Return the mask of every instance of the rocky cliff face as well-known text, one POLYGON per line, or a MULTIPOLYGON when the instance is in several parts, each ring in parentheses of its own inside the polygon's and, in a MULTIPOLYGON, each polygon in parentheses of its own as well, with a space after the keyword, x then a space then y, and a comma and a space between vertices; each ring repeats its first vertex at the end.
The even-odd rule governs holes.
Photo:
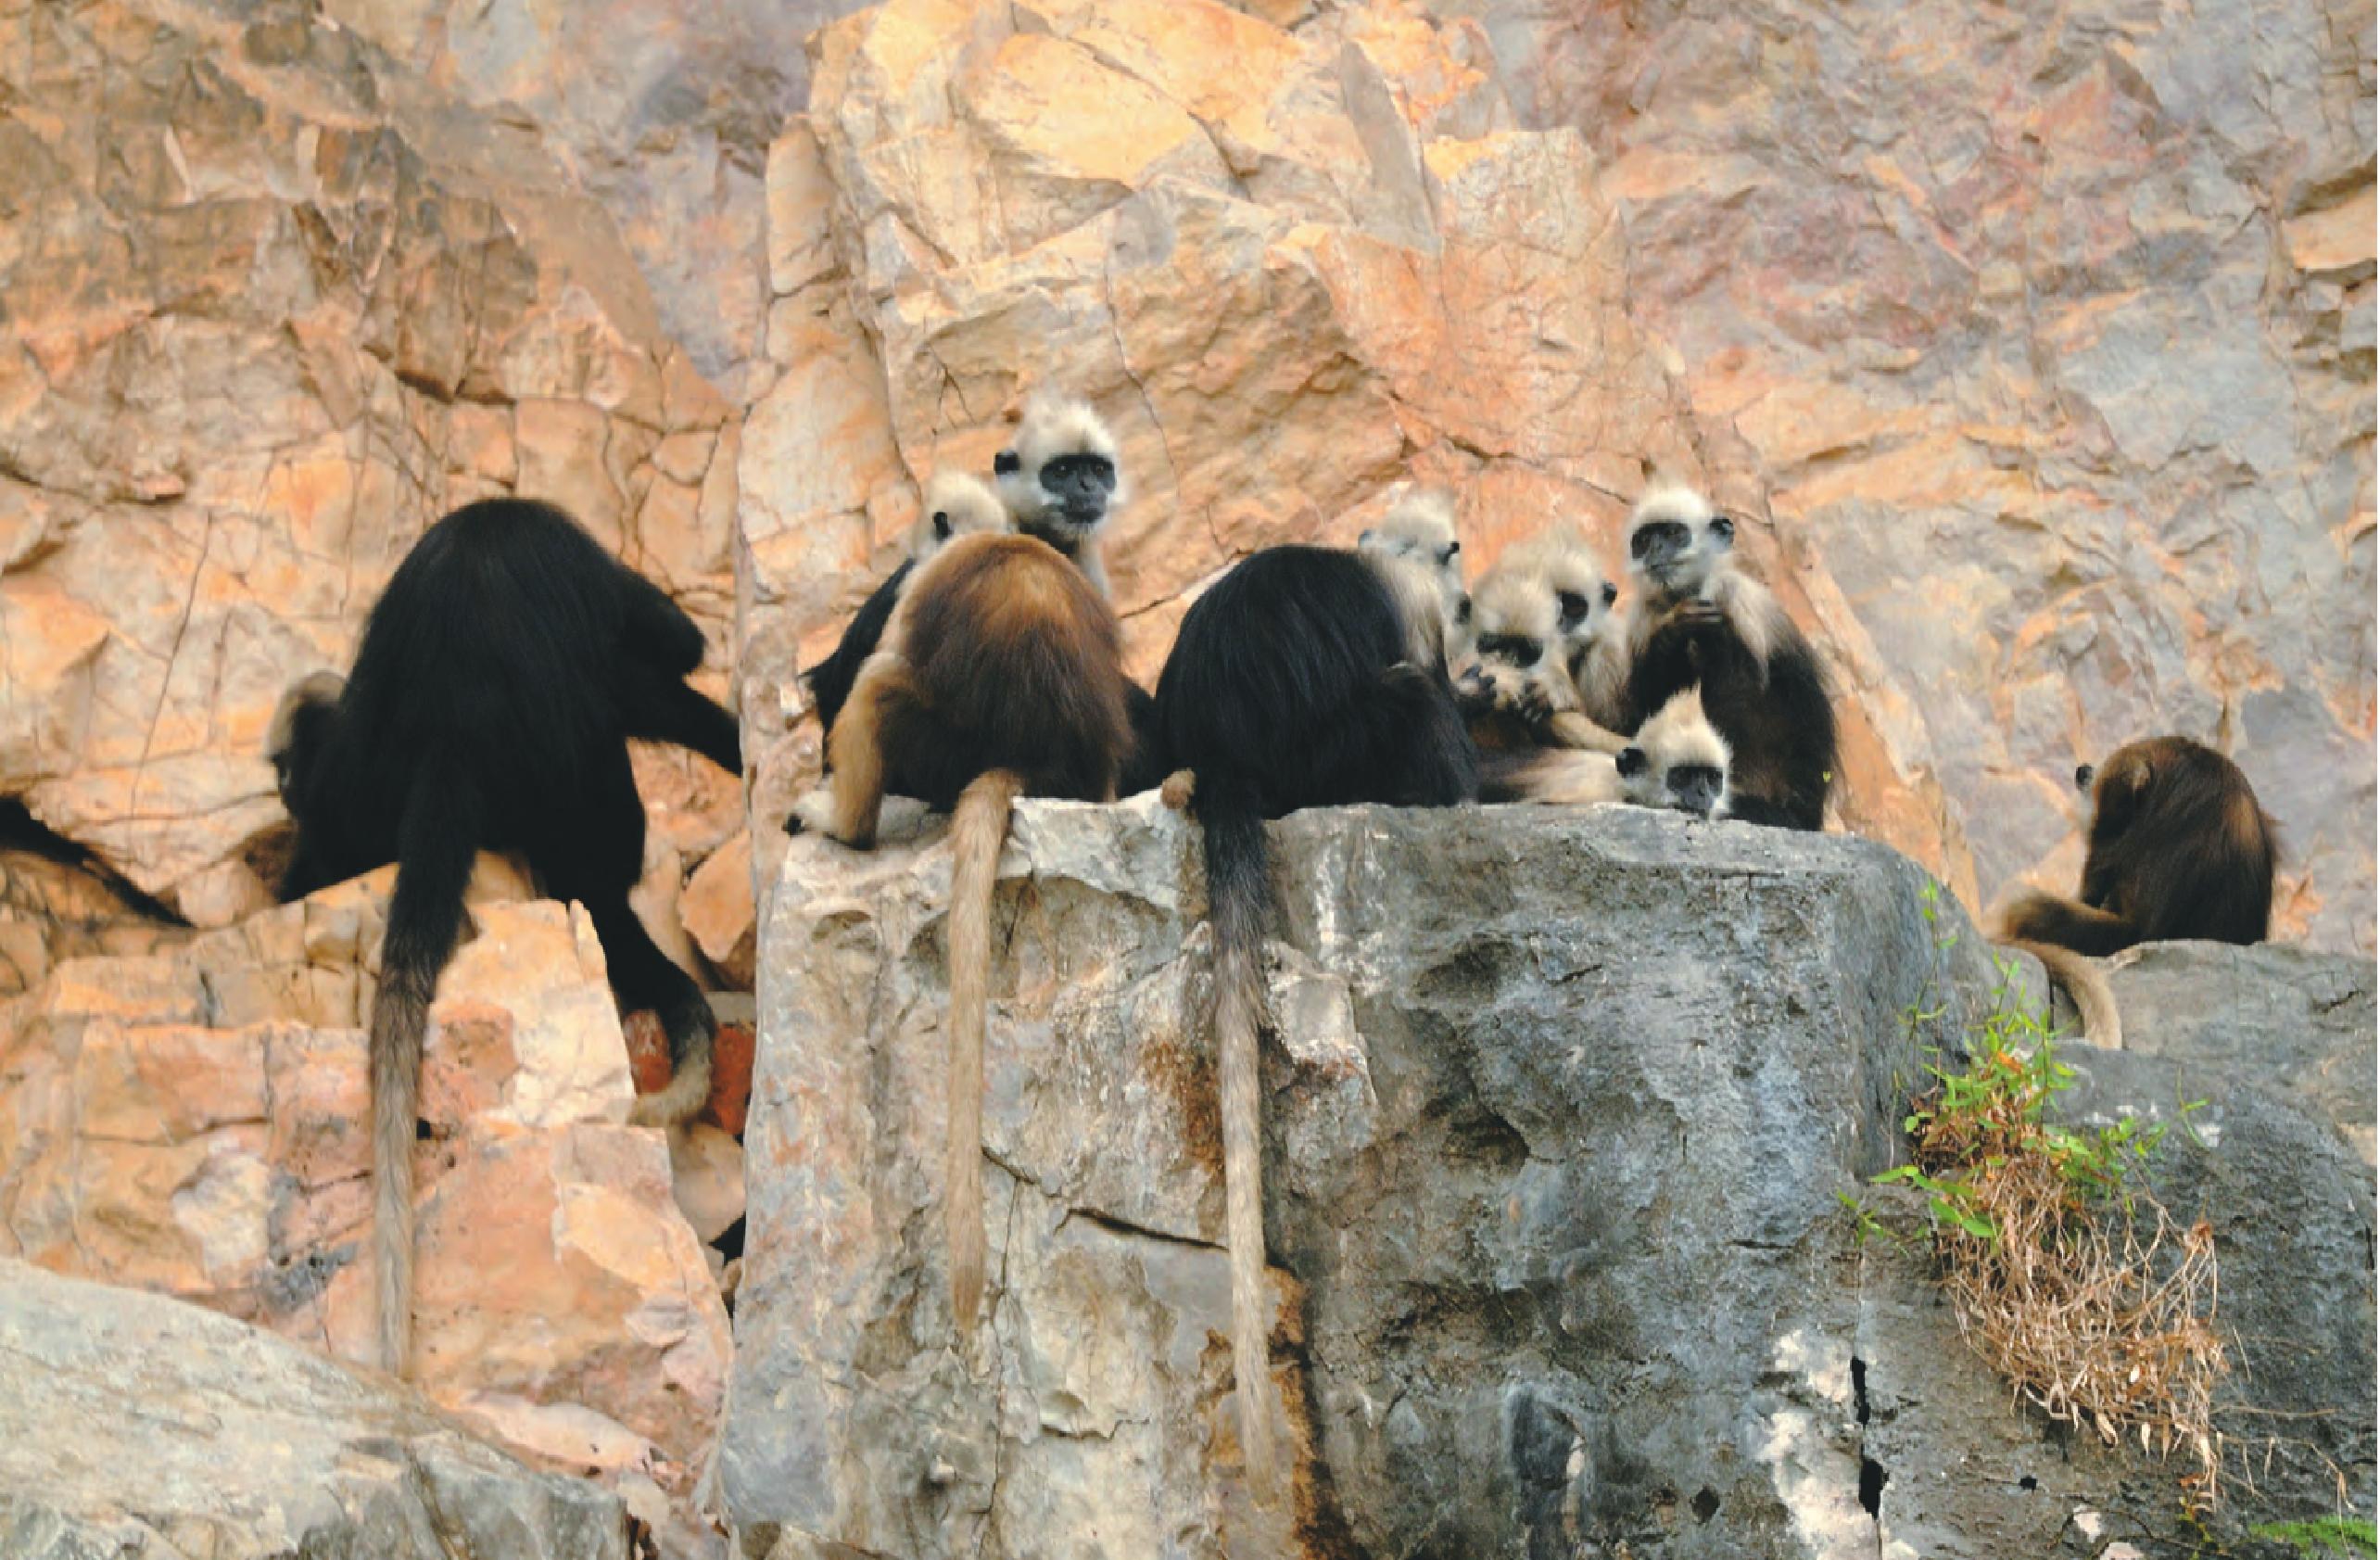
MULTIPOLYGON (((1841 1200, 1895 1160, 1908 1100, 2002 983, 1955 907, 1927 916, 1924 874, 1878 845, 1632 812, 1320 810, 1273 828, 1283 908, 1271 993, 1280 1040, 1265 1056, 1267 1240, 1279 1307, 1272 1391, 1295 1431, 1295 1507, 1268 1513, 1245 1502, 1236 1441, 1196 831, 1146 798, 1117 807, 1027 804, 1003 866, 984 1120, 993 1286, 984 1325, 961 1338, 949 1313, 939 1204, 948 856, 938 823, 862 857, 808 838, 788 852, 763 940, 762 1035, 750 1137, 751 1241, 721 1475, 745 1555, 1176 1554, 1893 1557, 2096 1555, 2109 1534, 2176 1542, 2174 1469, 2045 1433, 1962 1342, 1922 1256, 1860 1239, 1841 1200)), ((2227 989, 2243 1016, 2169 1027, 2161 1053, 2075 1055, 2084 1119, 2171 1121, 2184 1101, 2207 1100, 2161 1152, 2158 1173, 2177 1211, 2215 1224, 2236 1372, 2223 1418, 2238 1485, 2220 1523, 2310 1512, 2370 1507, 2374 1288, 2370 1174, 2307 1078, 2371 1075, 2370 965, 2329 958, 2284 975, 2239 950, 2175 947, 2122 976, 2144 1021, 2227 989), (2257 1043, 2269 1025, 2295 1037, 2285 1071, 2257 1043)))
MULTIPOLYGON (((798 38, 846 4, 473 7, 387 0, 29 5, 0 6, 12 181, 0 272, 10 329, 0 361, 0 790, 195 920, 221 925, 259 900, 245 852, 277 816, 255 740, 285 678, 341 659, 380 581, 428 518, 467 498, 508 488, 562 500, 696 609, 727 666, 736 590, 743 701, 772 812, 809 756, 779 701, 784 675, 881 573, 925 470, 985 461, 1024 386, 1056 376, 1092 395, 1120 427, 1143 499, 1120 527, 1117 573, 1140 667, 1154 666, 1188 593, 1234 553, 1273 539, 1349 537, 1400 479, 1455 487, 1475 557, 1558 514, 1609 526, 1656 457, 1757 518, 1749 547, 1837 665, 1846 712, 1843 821, 1910 852, 1976 908, 2020 876, 2071 879, 2070 766, 2136 734, 2176 729, 2222 742, 2244 762, 2291 842, 2280 926, 2323 948, 2373 950, 2373 19, 2313 0, 2068 9, 2046 20, 1937 6, 1414 5, 986 5, 901 0, 798 38)), ((652 863, 656 918, 716 838, 652 863)))
MULTIPOLYGON (((1320 819, 1291 826, 1273 1245, 1306 1480, 1295 1515, 1260 1520, 1232 1496, 1194 889, 1173 821, 1032 810, 1013 864, 994 1132, 1010 1182, 1004 1310, 968 1351, 939 1353, 915 1082, 932 1078, 938 853, 841 862, 775 831, 817 755, 789 681, 885 569, 931 468, 986 465, 1024 391, 1052 379, 1092 397, 1120 430, 1139 493, 1111 548, 1135 669, 1153 672, 1190 597, 1233 558, 1271 541, 1349 539, 1408 480, 1453 488, 1474 559, 1560 515, 1608 530, 1656 459, 1751 517, 1746 549, 1835 665, 1846 732, 1840 821, 1933 871, 1972 909, 2020 877, 2071 881, 2070 765, 2152 729, 2216 739, 2247 767, 2289 842, 2279 928, 2302 949, 2119 970, 2143 1057, 2106 1063, 2109 1110, 2236 1094, 2234 1129, 2181 1173, 2225 1213, 2278 1405, 2332 1416, 2310 1445, 2368 1479, 2369 1397, 2335 1414, 2337 1381, 2369 1376, 2370 1205, 2333 1127, 2370 1162, 2368 1016, 2374 942, 2373 14, 2327 0, 2089 0, 2044 16, 1931 5, 1500 0, 937 0, 461 5, 437 0, 0 0, 0 1253, 185 1298, 336 1353, 359 1337, 361 1011, 385 881, 266 910, 280 812, 258 742, 286 680, 344 661, 387 572, 435 515, 492 492, 558 500, 695 613, 750 740, 752 793, 678 755, 637 755, 652 831, 639 912, 712 984, 769 983, 748 1343, 720 1494, 753 1553, 774 1537, 917 1554, 1038 1532, 1196 1554, 1228 1534, 1323 1554, 1453 1550, 2008 1554, 2081 1543, 2072 1489, 2127 1511, 2169 1490, 2090 1460, 2053 1501, 2034 1433, 1955 1351, 1913 1277, 1830 1255, 1817 1219, 1884 1149, 1906 1040, 1891 1021, 1927 967, 1902 862, 1878 848, 1618 823, 1320 819), (1697 1031, 1640 1050, 1577 1040, 1658 1013, 1697 1031), (1656 930, 1683 905, 1716 942, 1685 960, 1656 930), (2225 1198, 2248 1186, 2287 1208, 2285 1230, 2225 1198)), ((622 1035, 568 911, 507 904, 444 988, 424 1266, 428 1393, 533 1459, 599 1472, 679 1555, 717 1554, 701 1507, 728 1360, 702 1237, 734 1237, 738 1166, 721 1133, 680 1150, 623 1127, 622 1035)), ((22 1519, 69 1554, 119 1519, 45 1506, 22 1519)), ((365 1503, 412 1523, 425 1488, 395 1476, 365 1503)), ((742 1124, 739 1070, 726 1067, 717 1123, 742 1124)))

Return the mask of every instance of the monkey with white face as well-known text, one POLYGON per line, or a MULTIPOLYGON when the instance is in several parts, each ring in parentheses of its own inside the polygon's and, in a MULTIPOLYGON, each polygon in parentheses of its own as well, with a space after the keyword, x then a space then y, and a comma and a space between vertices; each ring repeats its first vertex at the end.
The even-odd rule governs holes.
POLYGON ((1129 491, 1119 460, 1120 447, 1111 430, 1087 402, 1045 392, 1031 399, 1010 444, 996 455, 994 468, 996 489, 1020 532, 1043 539, 1078 565, 1104 598, 1112 598, 1099 534, 1111 515, 1128 501, 1129 491))
POLYGON ((1614 754, 1589 751, 1554 751, 1488 755, 1483 761, 1482 800, 1575 805, 1619 803, 1681 813, 1714 821, 1730 817, 1730 755, 1727 742, 1705 716, 1697 689, 1678 692, 1614 754))
POLYGON ((1470 599, 1472 653, 1457 687, 1475 740, 1484 747, 1553 746, 1616 755, 1627 742, 1587 711, 1575 671, 1608 639, 1614 590, 1601 578, 1582 543, 1575 552, 1558 542, 1510 555, 1482 578, 1470 599))
POLYGON ((1732 750, 1733 815, 1748 821, 1803 830, 1820 830, 1838 760, 1837 732, 1827 679, 1816 653, 1765 586, 1741 571, 1734 554, 1737 524, 1691 489, 1664 483, 1644 494, 1628 523, 1628 567, 1639 590, 1624 615, 1620 656, 1589 658, 1590 705, 1606 704, 1627 728, 1651 717, 1678 691, 1699 685, 1703 710, 1732 750))

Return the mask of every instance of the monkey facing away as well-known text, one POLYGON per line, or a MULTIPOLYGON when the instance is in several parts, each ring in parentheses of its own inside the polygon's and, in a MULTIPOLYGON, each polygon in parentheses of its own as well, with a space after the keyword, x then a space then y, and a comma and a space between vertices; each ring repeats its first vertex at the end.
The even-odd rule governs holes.
POLYGON ((2037 955, 2074 996, 2094 1044, 2120 1046, 2120 1027, 2102 973, 2082 959, 2103 958, 2145 942, 2194 938, 2241 945, 2260 944, 2268 936, 2278 852, 2275 829, 2243 772, 2223 755, 2184 737, 2166 736, 2126 744, 2097 767, 2081 766, 2075 780, 2088 802, 2087 851, 2077 899, 2030 891, 2014 901, 2000 918, 1999 940, 2037 955))
MULTIPOLYGON (((1477 793, 1476 761, 1442 666, 1413 664, 1412 625, 1374 563, 1346 552, 1286 545, 1254 553, 1222 577, 1190 607, 1158 685, 1157 717, 1167 755, 1195 780, 1214 943, 1213 1011, 1224 1146, 1227 1235, 1232 1274, 1234 1376, 1247 1473, 1255 1498, 1269 1502, 1279 1492, 1265 1302, 1258 1043, 1265 1008, 1263 947, 1272 893, 1264 821, 1303 807, 1368 802, 1436 807, 1472 800, 1477 793)), ((1166 785, 1170 800, 1188 793, 1179 776, 1166 785)))
POLYGON ((429 528, 399 567, 369 616, 348 679, 316 673, 286 692, 267 738, 282 796, 298 832, 280 894, 285 902, 393 860, 399 864, 369 1026, 378 1348, 382 1367, 403 1375, 410 1352, 413 1210, 411 1164, 423 1036, 437 978, 464 928, 463 893, 479 848, 519 852, 548 894, 584 905, 605 952, 610 983, 625 1008, 655 1009, 668 1036, 675 1076, 666 1089, 638 1101, 633 1120, 668 1124, 690 1116, 708 1099, 715 1021, 698 984, 660 951, 628 906, 641 871, 646 819, 630 768, 628 738, 679 743, 741 777, 739 736, 732 716, 685 684, 704 653, 701 630, 665 593, 607 553, 564 513, 540 502, 493 499, 462 507, 429 528))
POLYGON ((1837 732, 1828 683, 1816 653, 1765 586, 1741 572, 1734 556, 1735 523, 1690 488, 1664 484, 1645 493, 1628 525, 1629 570, 1639 589, 1624 615, 1622 655, 1605 663, 1589 658, 1590 680, 1599 684, 1587 702, 1618 710, 1622 726, 1631 729, 1687 686, 1700 685, 1704 711, 1730 746, 1734 816, 1752 822, 1812 831, 1820 830, 1837 761, 1837 732))
POLYGON ((847 845, 871 849, 888 786, 953 813, 953 869, 948 927, 951 1008, 945 1207, 954 1316, 962 1332, 973 1326, 984 1281, 986 1245, 981 1202, 982 1049, 989 997, 991 911, 996 869, 1015 799, 1023 794, 1111 801, 1133 745, 1117 617, 1082 572, 1041 539, 1018 535, 974 535, 955 539, 921 565, 895 608, 879 650, 866 662, 829 738, 831 775, 823 810, 802 814, 847 845))
POLYGON ((830 732, 863 664, 878 646, 902 591, 918 565, 948 541, 961 535, 1002 532, 1012 528, 1011 517, 999 497, 982 481, 959 472, 937 473, 927 484, 918 518, 908 531, 905 560, 867 597, 829 657, 802 675, 824 732, 830 732))
POLYGON ((1436 600, 1438 633, 1427 636, 1450 663, 1462 657, 1467 648, 1467 601, 1452 501, 1446 494, 1433 490, 1415 490, 1399 499, 1376 526, 1364 530, 1359 537, 1357 551, 1369 558, 1395 560, 1412 566, 1412 574, 1391 571, 1387 577, 1404 598, 1403 606, 1411 615, 1424 600, 1436 600), (1428 590, 1414 589, 1413 580, 1426 581, 1428 590))
POLYGON ((1728 818, 1730 755, 1725 741, 1704 716, 1697 688, 1677 693, 1614 755, 1592 751, 1549 749, 1484 755, 1483 800, 1575 805, 1620 803, 1653 809, 1673 810, 1715 822, 1728 818))
POLYGON ((1042 391, 1029 400, 1013 439, 994 459, 994 486, 1019 530, 1047 543, 1078 564, 1104 599, 1113 599, 1105 565, 1101 532, 1113 512, 1128 501, 1129 490, 1119 460, 1120 447, 1109 427, 1085 401, 1042 391))

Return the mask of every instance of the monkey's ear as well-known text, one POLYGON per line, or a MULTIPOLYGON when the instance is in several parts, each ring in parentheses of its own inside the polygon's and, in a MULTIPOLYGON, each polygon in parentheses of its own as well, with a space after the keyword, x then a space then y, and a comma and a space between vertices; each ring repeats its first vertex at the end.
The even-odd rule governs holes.
POLYGON ((1360 533, 1357 544, 1359 548, 1369 548, 1373 546, 1377 532, 1372 528, 1367 528, 1360 533))
POLYGON ((1003 450, 995 455, 993 470, 995 476, 1017 474, 1021 470, 1020 455, 1014 450, 1003 450))
POLYGON ((937 540, 947 540, 952 533, 952 526, 947 511, 937 511, 930 516, 935 535, 937 540))
POLYGON ((1649 767, 1649 759, 1641 747, 1630 745, 1622 750, 1614 758, 1618 774, 1625 779, 1634 779, 1643 774, 1649 767))

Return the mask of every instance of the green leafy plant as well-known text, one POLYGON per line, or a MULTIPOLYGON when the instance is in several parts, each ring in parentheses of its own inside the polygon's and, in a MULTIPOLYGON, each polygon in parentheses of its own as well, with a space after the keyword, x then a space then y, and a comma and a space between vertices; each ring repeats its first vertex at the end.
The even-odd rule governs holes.
POLYGON ((2309 1560, 2320 1560, 2331 1556, 2380 1556, 2380 1530, 2370 1519, 2330 1516, 2302 1521, 2258 1524, 2249 1529, 2254 1537, 2289 1544, 2309 1560))
MULTIPOLYGON (((2229 1366, 2212 1319, 2218 1286, 2212 1228, 2204 1221, 2177 1224, 2149 1192, 2141 1172, 2164 1138, 2165 1124, 2129 1118, 2082 1129, 2060 1123, 2052 1107, 2077 1076, 2058 1056, 2056 1031, 2017 999, 2014 966, 2004 964, 1995 1005, 1967 1034, 1963 1064, 1931 1063, 1928 1086, 1905 1118, 1912 1161, 1877 1178, 1923 1194, 1927 1237, 1963 1336, 2023 1396, 2055 1419, 2088 1427, 2108 1442, 2132 1438, 2158 1456, 2186 1451, 2196 1466, 2182 1481, 2186 1503, 2210 1509, 2217 1496, 2222 1451, 2211 1422, 2213 1387, 2229 1366)), ((1942 951, 1956 940, 1939 932, 1937 890, 1929 882, 1918 906, 1942 951)), ((1909 1013, 1912 1026, 1937 1019, 1944 1008, 1932 982, 1909 1013)), ((1882 1225, 1871 1210, 1846 1197, 1862 1240, 1882 1225)), ((2184 1121, 2202 1102, 2180 1107, 2184 1121)))

